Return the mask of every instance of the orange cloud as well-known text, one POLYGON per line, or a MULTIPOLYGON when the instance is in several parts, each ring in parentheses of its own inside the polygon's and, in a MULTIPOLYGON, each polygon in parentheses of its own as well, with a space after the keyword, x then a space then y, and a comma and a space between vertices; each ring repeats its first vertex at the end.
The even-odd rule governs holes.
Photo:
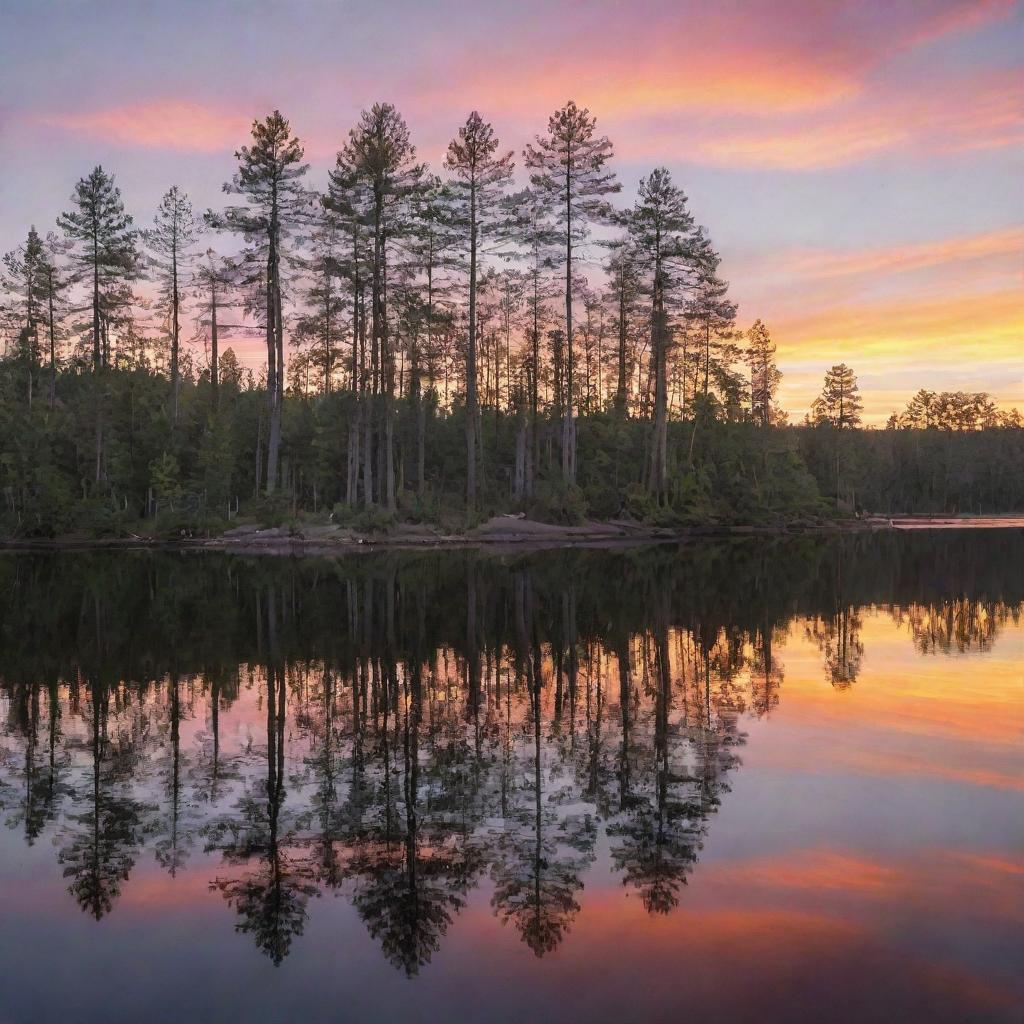
MULTIPOLYGON (((1024 86, 1017 75, 1007 80, 967 82, 935 92, 919 86, 920 91, 899 96, 865 93, 854 102, 820 115, 800 118, 795 124, 790 118, 769 124, 755 123, 728 130, 700 131, 681 157, 714 165, 802 171, 829 169, 894 151, 918 155, 951 154, 1020 145, 1024 140, 1024 86)), ((662 138, 648 141, 664 146, 669 140, 662 138)))
POLYGON ((195 103, 178 100, 156 100, 90 112, 42 116, 41 123, 88 135, 120 145, 211 152, 234 148, 245 140, 249 132, 251 118, 237 112, 218 110, 195 103))
POLYGON ((778 327, 780 346, 806 357, 813 353, 838 359, 849 356, 874 357, 885 360, 897 359, 906 366, 908 355, 927 353, 930 361, 966 364, 980 354, 990 363, 1001 358, 1018 363, 1024 336, 1024 303, 1019 289, 996 290, 962 295, 868 300, 789 319, 778 327))
POLYGON ((766 268, 775 273, 798 275, 802 280, 818 280, 913 271, 949 265, 960 268, 965 262, 1009 257, 1017 264, 1024 253, 1024 228, 1012 226, 992 231, 925 242, 847 251, 818 250, 792 253, 773 258, 766 268))

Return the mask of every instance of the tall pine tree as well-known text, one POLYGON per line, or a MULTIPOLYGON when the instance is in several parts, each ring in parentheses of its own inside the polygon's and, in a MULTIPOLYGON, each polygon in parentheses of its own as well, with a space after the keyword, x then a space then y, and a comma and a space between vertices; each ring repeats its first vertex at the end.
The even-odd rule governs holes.
POLYGON ((479 414, 477 368, 477 286, 479 258, 482 246, 497 234, 501 221, 501 201, 512 176, 513 154, 509 151, 498 155, 499 141, 492 127, 474 110, 449 145, 445 165, 452 174, 457 222, 463 233, 463 247, 468 257, 468 329, 466 355, 466 388, 467 508, 475 509, 477 498, 477 482, 479 414))
POLYGON ((186 272, 191 247, 195 241, 198 227, 188 196, 175 185, 163 195, 156 213, 153 227, 143 232, 143 238, 150 251, 150 260, 160 277, 160 296, 166 310, 171 344, 170 363, 172 424, 177 424, 180 386, 180 326, 182 274, 186 272))
POLYGON ((596 135, 596 120, 586 108, 581 109, 571 101, 549 117, 548 132, 525 147, 524 156, 532 187, 550 203, 554 223, 559 230, 565 274, 566 397, 563 410, 562 449, 562 473, 565 484, 574 484, 576 477, 576 436, 574 406, 573 292, 576 249, 586 239, 590 222, 606 220, 612 212, 605 197, 620 190, 613 172, 604 167, 612 155, 612 143, 605 137, 596 135))
POLYGON ((280 112, 276 110, 265 119, 252 124, 252 143, 236 152, 239 167, 232 179, 223 186, 226 193, 240 197, 244 204, 227 207, 223 214, 208 214, 208 220, 214 226, 240 234, 247 244, 244 260, 249 269, 249 281, 259 281, 265 304, 263 311, 267 350, 268 436, 264 485, 267 496, 272 495, 278 488, 284 384, 284 329, 282 267, 286 260, 285 244, 297 225, 307 219, 312 200, 301 181, 309 167, 303 161, 303 147, 280 112))

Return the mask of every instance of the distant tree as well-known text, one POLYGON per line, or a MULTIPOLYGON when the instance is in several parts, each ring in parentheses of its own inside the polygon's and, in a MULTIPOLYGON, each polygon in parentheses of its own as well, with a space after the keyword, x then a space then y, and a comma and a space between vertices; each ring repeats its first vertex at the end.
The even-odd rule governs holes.
POLYGON ((572 100, 550 116, 546 135, 538 137, 524 149, 525 166, 531 171, 531 185, 549 207, 553 221, 560 233, 565 271, 566 398, 563 411, 562 448, 562 473, 565 484, 574 484, 576 477, 576 437, 573 394, 574 382, 573 318, 574 248, 587 238, 589 222, 607 220, 612 212, 605 197, 620 190, 613 172, 604 168, 612 154, 612 145, 606 136, 595 136, 596 120, 586 108, 581 109, 572 100))
POLYGON ((688 303, 687 316, 697 330, 701 352, 700 358, 701 396, 705 408, 710 400, 712 383, 724 361, 728 360, 729 352, 722 349, 732 340, 737 307, 728 297, 728 283, 718 275, 720 258, 706 237, 701 236, 694 244, 699 251, 697 261, 700 268, 700 275, 688 303))
POLYGON ((177 424, 180 386, 180 318, 182 273, 186 270, 190 249, 196 238, 198 226, 188 196, 175 185, 163 195, 154 218, 154 226, 142 232, 142 237, 150 251, 150 259, 161 280, 161 298, 167 311, 171 345, 170 364, 172 423, 177 424))
POLYGON ((728 283, 718 275, 720 258, 702 232, 694 241, 695 261, 699 269, 699 277, 688 299, 685 315, 690 327, 694 330, 699 348, 698 372, 701 379, 699 403, 695 400, 689 455, 689 462, 693 464, 694 446, 699 422, 713 418, 711 383, 716 378, 728 389, 736 383, 729 372, 728 364, 736 353, 731 346, 737 309, 735 304, 728 297, 728 283))
POLYGON ((311 251, 305 262, 308 283, 303 295, 308 310, 299 320, 294 339, 296 345, 310 345, 310 358, 316 369, 322 393, 326 395, 332 392, 335 369, 341 350, 339 345, 348 304, 344 291, 340 285, 342 230, 332 210, 325 206, 319 217, 319 223, 310 236, 311 251))
POLYGON ((937 403, 937 393, 921 388, 912 398, 907 407, 904 421, 906 425, 921 429, 926 429, 936 425, 937 403))
POLYGON ((1000 413, 990 395, 984 392, 970 393, 961 391, 938 393, 921 389, 912 398, 902 414, 894 414, 889 425, 894 428, 928 429, 933 428, 948 431, 969 431, 1016 425, 1018 420, 1014 410, 1009 413, 1000 413))
POLYGON ((526 334, 526 348, 523 361, 527 377, 528 402, 530 407, 529 436, 523 448, 524 462, 529 451, 528 463, 522 467, 523 487, 525 497, 532 497, 539 468, 540 430, 541 330, 548 317, 547 302, 556 294, 550 278, 554 262, 550 255, 559 238, 557 228, 551 223, 551 201, 544 192, 528 189, 508 197, 507 203, 510 213, 507 230, 525 255, 526 264, 524 290, 526 334))
POLYGON ((51 409, 56 399, 57 367, 57 343, 64 335, 63 323, 69 308, 67 293, 70 281, 62 259, 67 249, 66 243, 52 232, 47 235, 45 243, 45 252, 42 268, 44 279, 50 374, 49 393, 49 402, 51 409))
MULTIPOLYGON (((828 425, 840 431, 857 427, 861 421, 862 403, 856 378, 852 369, 845 364, 837 364, 826 372, 823 391, 812 405, 810 420, 815 426, 828 425)), ((842 442, 841 434, 836 434, 834 441, 834 455, 836 502, 838 507, 842 500, 842 474, 844 450, 847 446, 842 442)))
POLYGON ((814 424, 829 424, 837 428, 850 428, 860 425, 863 406, 855 373, 844 362, 830 368, 826 373, 822 392, 812 405, 811 419, 814 424))
POLYGON ((640 285, 637 255, 627 236, 612 243, 610 256, 605 267, 608 280, 609 300, 615 311, 614 320, 617 342, 615 363, 616 369, 616 387, 613 403, 615 411, 622 416, 629 415, 629 379, 630 373, 628 343, 631 317, 639 295, 640 285))
POLYGON ((453 210, 453 188, 435 175, 426 175, 421 187, 412 193, 409 214, 410 228, 409 249, 413 265, 420 275, 418 328, 411 354, 409 394, 415 419, 416 453, 414 477, 418 494, 423 497, 426 478, 426 421, 428 402, 435 402, 439 352, 438 335, 445 319, 445 307, 451 292, 449 272, 463 262, 458 251, 459 230, 453 210))
POLYGON ((503 194, 512 178, 513 152, 498 153, 500 143, 491 124, 485 122, 477 111, 473 110, 448 147, 445 166, 453 175, 454 211, 464 234, 463 246, 468 256, 469 291, 468 296, 468 328, 466 358, 466 382, 467 508, 475 508, 477 497, 477 432, 479 428, 477 365, 477 278, 480 247, 496 233, 503 194))
MULTIPOLYGON (((91 327, 94 372, 98 372, 110 362, 110 327, 120 309, 130 304, 133 298, 127 284, 138 275, 137 237, 113 178, 98 165, 88 177, 80 179, 72 196, 73 208, 58 217, 58 224, 64 231, 70 245, 76 280, 88 280, 90 289, 91 327)), ((98 381, 95 388, 94 425, 95 447, 94 480, 98 485, 104 477, 104 389, 98 381)))
POLYGON ((40 326, 46 323, 48 261, 43 241, 33 225, 28 232, 26 241, 3 257, 3 270, 0 274, 0 285, 8 298, 0 309, 7 327, 17 340, 18 354, 25 359, 27 370, 27 401, 32 404, 34 375, 39 361, 40 343, 39 334, 40 326))
POLYGON ((219 361, 219 376, 221 386, 239 389, 242 385, 243 375, 241 366, 233 349, 229 347, 224 352, 219 361))
POLYGON ((775 420, 776 414, 775 399, 782 376, 775 362, 776 347, 770 336, 768 329, 759 318, 747 332, 748 346, 746 356, 750 371, 751 410, 754 421, 763 427, 771 425, 775 420))
POLYGON ((221 378, 219 346, 221 323, 218 318, 222 311, 233 306, 232 292, 234 281, 230 262, 219 256, 212 249, 208 249, 195 269, 194 280, 197 300, 199 304, 199 328, 208 330, 210 349, 210 379, 215 408, 219 401, 219 387, 221 378))

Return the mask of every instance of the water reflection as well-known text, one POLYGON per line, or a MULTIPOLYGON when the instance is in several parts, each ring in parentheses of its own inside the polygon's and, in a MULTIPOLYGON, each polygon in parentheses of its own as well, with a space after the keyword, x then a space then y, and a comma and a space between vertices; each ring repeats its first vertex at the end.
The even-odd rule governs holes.
POLYGON ((198 864, 235 924, 276 965, 293 953, 321 897, 348 900, 389 963, 410 977, 429 964, 475 892, 487 892, 490 912, 540 958, 560 948, 581 916, 581 895, 601 850, 626 893, 656 917, 676 911, 738 772, 751 723, 768 718, 785 702, 784 650, 794 630, 817 645, 822 687, 852 688, 869 653, 864 614, 883 608, 922 655, 989 650, 1022 609, 1024 546, 986 536, 984 551, 972 540, 939 547, 924 537, 787 543, 498 559, 469 554, 308 563, 169 556, 6 559, 2 564, 4 654, 0 660, 0 817, 30 845, 51 840, 69 898, 96 921, 112 913, 144 858, 172 877, 198 864))

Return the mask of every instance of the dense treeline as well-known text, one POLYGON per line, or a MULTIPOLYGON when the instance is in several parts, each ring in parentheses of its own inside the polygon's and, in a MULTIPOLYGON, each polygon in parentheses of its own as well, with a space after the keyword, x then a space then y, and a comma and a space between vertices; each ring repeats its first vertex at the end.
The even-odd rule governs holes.
POLYGON ((350 132, 321 191, 310 186, 301 144, 280 112, 254 123, 250 143, 239 150, 225 208, 198 216, 179 187, 167 190, 148 229, 135 227, 113 177, 99 166, 78 182, 54 233, 29 235, 4 261, 2 310, 5 347, 0 367, 0 478, 3 531, 32 534, 216 527, 242 510, 265 520, 328 513, 369 526, 400 518, 467 522, 495 511, 520 510, 546 518, 635 516, 667 523, 760 521, 820 515, 833 509, 992 511, 1019 509, 1020 417, 1000 414, 987 396, 920 393, 884 434, 859 430, 861 406, 855 374, 843 363, 832 368, 803 428, 790 428, 776 398, 781 378, 770 333, 760 319, 742 333, 713 245, 668 171, 658 167, 640 181, 632 208, 612 206, 620 186, 611 167, 612 147, 589 112, 569 102, 521 153, 525 187, 515 190, 516 159, 476 111, 457 130, 438 175, 418 160, 407 125, 393 105, 375 104, 350 132), (258 336, 267 346, 262 370, 243 369, 228 342, 258 336))

